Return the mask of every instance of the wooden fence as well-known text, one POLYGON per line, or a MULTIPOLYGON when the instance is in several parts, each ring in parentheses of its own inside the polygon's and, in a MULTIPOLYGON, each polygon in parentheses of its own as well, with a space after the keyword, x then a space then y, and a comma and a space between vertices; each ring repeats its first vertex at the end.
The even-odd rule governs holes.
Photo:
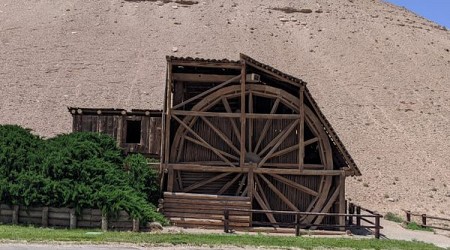
POLYGON ((450 222, 450 219, 441 217, 432 216, 425 214, 415 213, 408 210, 406 212, 405 210, 406 216, 406 223, 409 223, 408 224, 413 222, 412 217, 412 216, 419 217, 420 217, 418 225, 425 228, 426 227, 435 229, 446 230, 450 231, 450 223, 446 223, 446 222, 450 222), (434 223, 439 223, 438 225, 434 223))
POLYGON ((291 222, 280 223, 262 222, 258 222, 258 225, 280 227, 278 226, 290 227, 294 227, 296 236, 299 236, 301 228, 307 228, 344 229, 364 229, 369 230, 373 229, 373 232, 376 239, 379 239, 381 235, 380 230, 384 228, 380 225, 381 214, 363 208, 352 203, 349 203, 349 213, 325 213, 303 212, 285 211, 263 210, 232 209, 224 209, 224 232, 228 233, 232 231, 231 228, 233 220, 230 216, 230 212, 245 212, 267 214, 267 213, 276 214, 294 215, 295 219, 291 222), (328 217, 326 216, 339 217, 344 217, 347 223, 345 225, 333 224, 320 224, 302 223, 301 218, 305 216, 311 216, 309 215, 328 217), (356 220, 356 224, 352 222, 354 217, 356 220), (360 222, 362 221, 367 222, 363 224, 360 222))
POLYGON ((377 212, 362 207, 353 203, 349 203, 348 208, 348 212, 351 216, 348 217, 348 226, 351 227, 355 225, 358 228, 363 228, 371 230, 372 228, 374 231, 375 237, 378 239, 380 236, 380 229, 384 228, 380 226, 380 220, 383 216, 377 212), (355 224, 353 221, 353 217, 355 217, 355 224), (374 220, 372 221, 369 219, 373 218, 374 220), (363 226, 362 221, 365 222, 363 226))
POLYGON ((101 214, 103 213, 98 209, 82 209, 80 213, 77 215, 74 209, 66 208, 40 207, 29 207, 13 205, 0 204, 0 223, 7 224, 27 224, 36 225, 44 227, 60 227, 73 229, 76 228, 100 228, 105 231, 110 230, 129 231, 127 230, 138 231, 148 231, 149 227, 140 227, 139 220, 132 219, 128 213, 124 211, 119 212, 117 216, 110 218, 101 214))

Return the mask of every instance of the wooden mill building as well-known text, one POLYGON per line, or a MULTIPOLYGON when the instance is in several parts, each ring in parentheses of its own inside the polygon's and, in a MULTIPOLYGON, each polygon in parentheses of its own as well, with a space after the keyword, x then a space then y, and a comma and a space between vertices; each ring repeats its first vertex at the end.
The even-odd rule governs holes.
MULTIPOLYGON (((163 194, 160 206, 164 214, 174 223, 180 226, 209 227, 223 226, 224 209, 295 211, 299 212, 345 213, 345 179, 349 176, 361 175, 360 171, 308 90, 305 82, 241 54, 239 61, 168 57, 166 91, 163 111, 153 110, 137 110, 68 108, 73 117, 73 131, 88 131, 109 133, 126 152, 138 152, 153 157, 161 157, 161 179, 163 194)), ((291 223, 295 216, 287 214, 255 213, 232 211, 233 226, 247 227, 261 225, 291 223)), ((346 224, 343 218, 307 215, 301 218, 301 222, 307 224, 346 224)))
MULTIPOLYGON (((241 54, 238 61, 168 57, 166 92, 163 114, 162 157, 163 186, 164 194, 162 206, 164 214, 173 222, 181 226, 221 226, 225 208, 246 209, 345 213, 345 177, 361 174, 354 162, 328 121, 322 113, 307 88, 305 82, 241 54)), ((293 222, 293 215, 283 215, 247 213, 236 212, 234 225, 246 227, 270 223, 293 222)), ((345 225, 344 218, 310 216, 301 217, 302 222, 315 224, 330 223, 345 225)))
POLYGON ((161 110, 140 110, 134 109, 130 111, 122 109, 106 109, 84 108, 68 107, 69 111, 72 115, 73 119, 73 124, 72 128, 73 132, 99 132, 107 134, 111 136, 116 140, 119 147, 123 148, 126 153, 140 153, 149 157, 159 158, 160 154, 161 134, 161 110))

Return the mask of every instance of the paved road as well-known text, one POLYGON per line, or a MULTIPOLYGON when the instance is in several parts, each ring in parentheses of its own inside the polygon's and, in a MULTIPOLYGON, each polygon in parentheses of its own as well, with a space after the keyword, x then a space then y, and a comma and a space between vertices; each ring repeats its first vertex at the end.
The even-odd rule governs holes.
POLYGON ((385 228, 380 232, 384 235, 389 239, 404 240, 410 241, 415 240, 434 244, 439 247, 450 248, 450 238, 444 235, 436 234, 432 232, 418 231, 408 230, 402 227, 397 223, 385 220, 381 220, 381 225, 385 228))

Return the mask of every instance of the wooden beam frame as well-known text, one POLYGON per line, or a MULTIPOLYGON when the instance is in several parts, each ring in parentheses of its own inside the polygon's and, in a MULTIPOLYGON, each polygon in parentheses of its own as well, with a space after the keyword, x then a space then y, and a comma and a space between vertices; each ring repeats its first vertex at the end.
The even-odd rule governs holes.
POLYGON ((240 132, 240 167, 243 167, 245 162, 246 148, 246 130, 246 113, 245 109, 246 105, 246 100, 245 96, 246 92, 246 67, 245 62, 242 61, 241 64, 242 67, 241 70, 240 97, 240 121, 241 125, 240 132))
MULTIPOLYGON (((302 171, 298 169, 292 169, 270 168, 255 168, 253 173, 260 174, 268 174, 291 175, 319 176, 337 176, 341 175, 341 170, 308 170, 306 169, 302 171)), ((242 173, 248 173, 250 168, 248 166, 240 167, 225 167, 206 165, 184 164, 178 164, 170 163, 166 165, 168 167, 172 166, 174 170, 188 171, 195 172, 205 172, 218 173, 223 172, 242 173)))
MULTIPOLYGON (((228 81, 236 77, 236 75, 224 75, 206 74, 186 73, 173 73, 171 78, 175 81, 189 82, 202 83, 220 83, 228 81)), ((239 79, 237 79, 232 81, 235 83, 239 82, 239 79)))
MULTIPOLYGON (((207 117, 213 117, 234 118, 241 118, 242 114, 236 113, 215 112, 193 111, 176 110, 172 110, 171 114, 184 116, 207 117)), ((244 116, 248 119, 264 119, 266 120, 275 119, 298 120, 298 114, 270 114, 248 113, 244 113, 244 116)))
POLYGON ((304 97, 304 92, 305 88, 303 85, 300 87, 299 100, 299 108, 300 120, 298 138, 299 143, 298 160, 298 166, 301 171, 304 167, 304 159, 305 151, 304 132, 305 118, 304 97))
MULTIPOLYGON (((175 109, 174 110, 179 108, 197 99, 207 95, 221 88, 238 79, 241 78, 241 75, 238 75, 216 86, 201 93, 179 104, 178 104, 171 109, 175 109)), ((245 76, 244 74, 244 78, 245 80, 245 76)))
MULTIPOLYGON (((340 190, 339 191, 339 213, 341 213, 341 214, 346 212, 345 195, 345 186, 346 174, 344 170, 341 170, 342 172, 339 179, 340 190)), ((345 224, 345 217, 339 217, 339 225, 344 226, 345 224)), ((346 228, 341 228, 344 229, 346 228)))

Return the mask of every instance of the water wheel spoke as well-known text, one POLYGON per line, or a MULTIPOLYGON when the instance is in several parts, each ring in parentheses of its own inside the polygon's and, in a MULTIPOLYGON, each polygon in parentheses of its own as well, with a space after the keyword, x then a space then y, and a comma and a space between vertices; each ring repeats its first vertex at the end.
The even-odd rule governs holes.
POLYGON ((242 175, 241 173, 239 174, 238 174, 231 180, 226 184, 218 191, 217 195, 221 195, 233 185, 242 175))
POLYGON ((276 179, 284 184, 292 187, 302 191, 313 196, 318 196, 318 192, 315 191, 300 184, 277 174, 268 174, 270 175, 276 179))
MULTIPOLYGON (((257 190, 255 193, 255 198, 263 210, 272 210, 270 206, 270 204, 266 196, 258 178, 257 179, 257 175, 255 175, 255 181, 257 185, 257 190)), ((273 214, 274 213, 265 213, 267 217, 272 224, 277 224, 277 222, 273 214)))
POLYGON ((235 196, 239 196, 243 188, 247 178, 247 175, 243 175, 243 176, 240 182, 237 190, 235 194, 235 196))
MULTIPOLYGON (((336 189, 320 212, 322 213, 326 213, 329 212, 329 211, 332 206, 336 201, 339 195, 340 187, 340 183, 336 188, 336 189)), ((315 219, 314 224, 321 224, 323 219, 324 219, 324 216, 317 216, 316 221, 315 219)), ((312 227, 312 229, 316 229, 316 227, 312 227)))
POLYGON ((294 211, 299 211, 299 210, 284 194, 280 191, 265 177, 261 174, 260 177, 275 194, 290 208, 294 211))
POLYGON ((299 121, 297 120, 293 121, 290 126, 285 130, 279 134, 280 137, 276 141, 275 139, 268 145, 272 144, 272 142, 277 141, 273 146, 269 152, 267 154, 258 164, 259 167, 263 166, 263 165, 269 158, 274 152, 274 151, 278 149, 278 148, 284 141, 287 137, 293 130, 295 128, 299 121))
MULTIPOLYGON (((257 143, 255 147, 254 152, 258 152, 259 148, 260 147, 263 140, 266 136, 271 124, 271 120, 269 119, 267 119, 267 120, 260 135, 257 143)), ((276 111, 280 102, 280 100, 281 99, 277 98, 270 112, 270 114, 274 114, 276 111)))
POLYGON ((318 137, 314 137, 314 138, 308 140, 304 142, 304 145, 305 147, 311 144, 319 141, 319 138, 318 137))
POLYGON ((276 152, 271 155, 268 159, 279 156, 286 154, 287 154, 298 149, 299 147, 299 145, 297 144, 294 145, 289 147, 276 152))
POLYGON ((220 179, 225 177, 231 174, 232 173, 223 173, 219 175, 217 175, 211 178, 207 178, 201 181, 202 182, 195 183, 189 186, 184 189, 183 188, 183 192, 188 192, 205 185, 220 179))
POLYGON ((224 160, 224 161, 230 165, 230 164, 234 167, 236 166, 226 158, 225 157, 225 156, 235 160, 238 161, 239 159, 239 158, 233 155, 218 149, 214 148, 210 145, 201 141, 200 141, 188 136, 184 136, 185 139, 196 144, 211 150, 224 160), (214 151, 212 150, 213 148, 214 150, 214 151))
POLYGON ((243 197, 247 196, 248 192, 248 186, 246 186, 243 191, 241 195, 239 195, 243 197))
POLYGON ((201 117, 202 120, 218 135, 227 145, 239 155, 240 153, 240 152, 234 145, 230 139, 221 131, 216 127, 205 117, 201 117))
MULTIPOLYGON (((230 117, 229 120, 233 129, 234 133, 238 140, 240 140, 240 132, 238 128, 234 119, 230 117)), ((233 113, 229 104, 228 100, 224 97, 221 98, 221 99, 226 111, 229 113, 233 113)))
POLYGON ((296 125, 298 122, 298 120, 293 120, 295 121, 291 122, 290 126, 286 128, 286 129, 282 131, 277 135, 257 154, 260 156, 262 156, 265 152, 273 147, 284 135, 286 131, 292 128, 292 130, 294 126, 291 125, 296 125))

